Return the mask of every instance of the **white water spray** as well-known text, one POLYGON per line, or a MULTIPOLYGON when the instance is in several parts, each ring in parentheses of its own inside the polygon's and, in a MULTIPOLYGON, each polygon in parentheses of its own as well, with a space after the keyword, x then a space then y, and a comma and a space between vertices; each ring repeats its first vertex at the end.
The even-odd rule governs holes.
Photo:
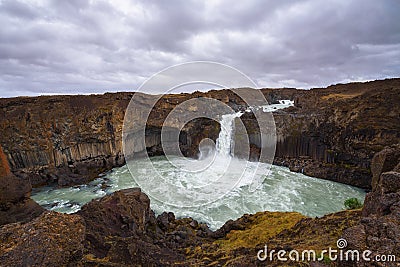
POLYGON ((218 138, 216 142, 216 146, 218 154, 222 156, 229 157, 234 156, 232 155, 232 151, 234 144, 234 140, 233 136, 234 130, 234 120, 239 117, 243 114, 242 112, 238 112, 233 114, 228 114, 222 115, 222 118, 220 122, 221 128, 218 138))

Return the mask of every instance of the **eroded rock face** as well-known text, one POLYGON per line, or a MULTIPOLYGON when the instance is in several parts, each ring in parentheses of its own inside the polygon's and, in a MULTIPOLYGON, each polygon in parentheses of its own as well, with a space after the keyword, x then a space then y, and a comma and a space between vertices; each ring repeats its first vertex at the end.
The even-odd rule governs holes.
MULTIPOLYGON (((103 172, 124 164, 125 160, 122 151, 122 134, 123 122, 126 108, 133 95, 132 93, 116 93, 111 94, 84 96, 59 96, 25 97, 6 99, 0 99, 0 125, 3 129, 0 138, 0 142, 3 146, 12 171, 18 177, 29 180, 34 187, 55 183, 61 186, 68 186, 87 183, 103 172)), ((148 151, 150 155, 162 155, 162 151, 160 134, 163 123, 169 112, 178 104, 193 97, 198 97, 194 94, 169 95, 161 99, 150 114, 146 130, 146 147, 139 146, 135 147, 135 152, 144 153, 148 151)), ((204 138, 216 139, 219 131, 219 123, 212 121, 199 119, 188 123, 182 130, 181 147, 183 155, 196 156, 198 152, 198 144, 204 138)), ((143 95, 142 99, 138 106, 145 104, 153 96, 143 95)), ((172 127, 171 131, 177 130, 172 127)))
MULTIPOLYGON (((343 235, 349 244, 348 249, 357 249, 361 251, 368 249, 372 251, 370 258, 380 255, 395 255, 397 262, 375 263, 378 266, 397 266, 400 259, 400 173, 396 171, 387 171, 391 165, 394 170, 400 159, 397 158, 397 162, 393 162, 391 155, 397 155, 398 151, 394 151, 393 148, 386 148, 374 158, 372 167, 374 174, 378 176, 377 183, 374 187, 373 191, 367 194, 362 212, 362 218, 359 224, 346 230, 343 235)), ((341 266, 371 266, 371 262, 362 261, 358 263, 341 263, 341 266)))
MULTIPOLYGON (((395 146, 388 147, 379 152, 375 154, 372 160, 371 168, 372 176, 373 174, 372 181, 372 188, 375 189, 379 182, 380 175, 384 172, 385 172, 396 169, 395 168, 400 162, 400 145, 393 145, 395 146)), ((394 170, 400 172, 399 171, 398 169, 394 170)))
POLYGON ((19 177, 28 178, 34 186, 38 186, 49 183, 58 182, 62 186, 84 183, 96 177, 101 172, 125 163, 121 152, 121 140, 120 135, 125 108, 132 94, 122 94, 114 95, 107 94, 100 96, 58 96, 28 98, 24 97, 0 100, 1 111, 0 124, 3 130, 1 141, 12 171, 19 177))
POLYGON ((45 210, 32 200, 30 198, 31 187, 29 181, 14 176, 11 172, 4 154, 0 145, 0 226, 8 223, 19 222, 26 222, 40 215, 45 210))
POLYGON ((325 89, 318 89, 296 92, 291 99, 295 100, 295 106, 288 109, 278 111, 274 116, 277 127, 278 140, 275 163, 286 166, 292 170, 302 172, 307 175, 327 179, 360 187, 370 189, 372 176, 370 169, 372 157, 386 146, 392 145, 400 142, 400 126, 398 114, 400 113, 400 80, 395 78, 390 80, 330 86, 325 89))
POLYGON ((23 199, 28 197, 31 189, 30 185, 25 181, 21 179, 16 178, 11 172, 8 163, 0 145, 0 202, 3 207, 7 207, 7 203, 13 204, 11 203, 16 203, 23 199))

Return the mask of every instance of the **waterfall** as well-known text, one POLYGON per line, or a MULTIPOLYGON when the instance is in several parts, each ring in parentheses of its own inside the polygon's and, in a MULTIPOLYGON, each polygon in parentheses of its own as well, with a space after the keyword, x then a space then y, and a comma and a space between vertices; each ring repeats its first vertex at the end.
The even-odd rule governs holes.
POLYGON ((220 122, 221 128, 218 138, 216 142, 216 148, 219 155, 225 156, 229 157, 233 155, 231 154, 234 143, 233 137, 234 125, 234 119, 241 116, 244 113, 240 112, 236 112, 238 113, 228 114, 222 115, 222 118, 220 122))
MULTIPOLYGON (((234 156, 232 154, 232 150, 234 146, 234 140, 233 136, 234 128, 234 119, 241 116, 244 112, 239 112, 235 113, 222 115, 220 122, 221 128, 217 141, 216 139, 216 148, 218 155, 228 157, 234 156)), ((264 112, 272 112, 292 106, 294 106, 294 100, 279 100, 279 104, 270 104, 262 106, 253 107, 249 107, 245 112, 249 112, 256 111, 260 109, 264 112)))

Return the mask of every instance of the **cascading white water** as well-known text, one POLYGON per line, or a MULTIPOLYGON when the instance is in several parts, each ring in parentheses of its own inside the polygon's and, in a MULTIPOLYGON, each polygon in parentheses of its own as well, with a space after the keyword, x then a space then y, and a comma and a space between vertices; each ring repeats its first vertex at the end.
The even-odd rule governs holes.
POLYGON ((232 137, 234 129, 234 119, 241 116, 244 113, 240 112, 236 112, 238 113, 228 114, 222 115, 222 118, 220 122, 221 128, 218 138, 216 142, 216 146, 218 154, 220 155, 229 157, 233 155, 231 153, 234 143, 234 141, 232 137))

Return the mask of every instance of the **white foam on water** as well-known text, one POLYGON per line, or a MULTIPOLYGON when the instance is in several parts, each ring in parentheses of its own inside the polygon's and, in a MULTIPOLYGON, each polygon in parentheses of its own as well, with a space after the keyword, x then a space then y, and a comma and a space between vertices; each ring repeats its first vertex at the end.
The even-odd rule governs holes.
POLYGON ((277 110, 286 108, 292 106, 294 106, 294 101, 290 100, 278 100, 279 104, 274 104, 262 106, 263 112, 273 112, 277 110))
POLYGON ((278 104, 271 104, 260 106, 254 107, 250 107, 245 110, 245 112, 249 112, 258 110, 262 109, 263 112, 273 112, 278 110, 281 109, 287 108, 291 106, 294 106, 294 101, 290 100, 280 100, 279 99, 278 104))
MULTIPOLYGON (((246 213, 255 213, 259 211, 296 211, 309 216, 320 216, 342 210, 344 201, 349 198, 354 197, 363 200, 366 193, 360 189, 346 185, 324 180, 309 177, 299 173, 290 172, 286 167, 272 166, 271 175, 265 176, 261 187, 252 193, 249 189, 249 180, 243 180, 241 184, 222 198, 209 205, 191 208, 182 208, 170 206, 151 198, 151 207, 158 215, 164 211, 173 211, 177 217, 190 217, 206 223, 214 230, 218 228, 229 219, 236 219, 246 213)), ((137 185, 128 170, 127 166, 123 166, 108 173, 103 177, 97 179, 97 183, 109 186, 103 191, 98 190, 96 186, 91 185, 77 188, 47 189, 35 189, 31 197, 40 204, 49 208, 49 204, 60 203, 50 208, 52 210, 71 213, 77 211, 80 206, 95 198, 99 198, 104 194, 127 188, 136 187, 137 185)), ((180 173, 163 157, 154 157, 153 162, 166 174, 165 178, 167 182, 181 183, 187 186, 197 186, 199 176, 186 174, 174 175, 180 173)), ((171 198, 177 196, 172 192, 164 192, 162 182, 153 184, 160 192, 171 198)), ((255 168, 255 162, 248 165, 249 169, 255 168)), ((179 158, 172 158, 178 163, 183 160, 179 158)), ((264 163, 260 163, 262 168, 269 169, 264 163)), ((137 175, 141 175, 138 171, 137 175)))

